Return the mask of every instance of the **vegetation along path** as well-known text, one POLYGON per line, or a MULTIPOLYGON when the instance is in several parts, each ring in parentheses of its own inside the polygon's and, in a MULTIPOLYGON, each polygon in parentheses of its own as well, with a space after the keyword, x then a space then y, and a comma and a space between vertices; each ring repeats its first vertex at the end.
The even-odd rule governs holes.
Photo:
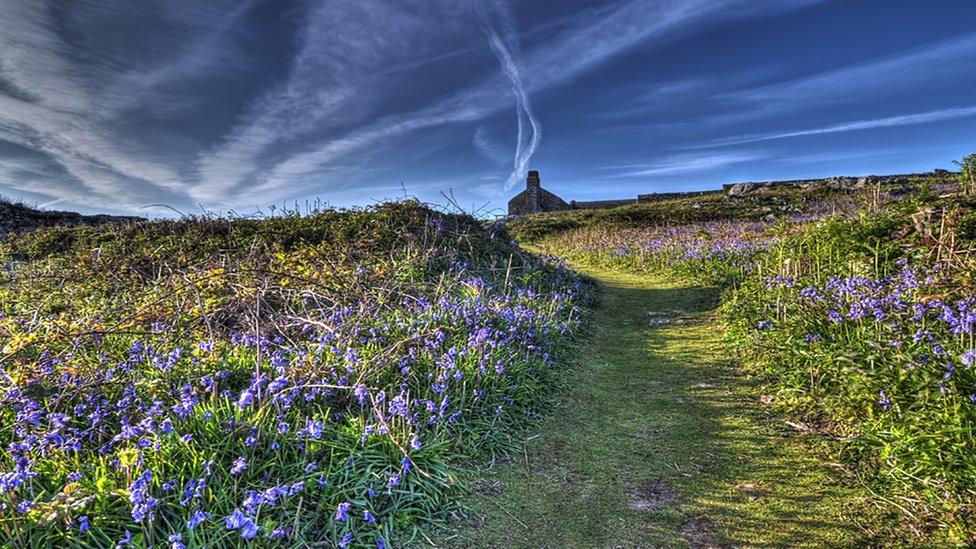
POLYGON ((540 547, 727 546, 848 546, 857 543, 864 535, 853 510, 864 506, 863 497, 840 478, 843 473, 815 455, 807 442, 764 410, 759 392, 736 372, 715 316, 718 294, 716 289, 689 287, 665 279, 582 269, 601 283, 603 297, 585 348, 572 368, 570 384, 555 415, 530 433, 525 455, 493 472, 475 497, 473 517, 461 532, 449 538, 448 545, 540 547))

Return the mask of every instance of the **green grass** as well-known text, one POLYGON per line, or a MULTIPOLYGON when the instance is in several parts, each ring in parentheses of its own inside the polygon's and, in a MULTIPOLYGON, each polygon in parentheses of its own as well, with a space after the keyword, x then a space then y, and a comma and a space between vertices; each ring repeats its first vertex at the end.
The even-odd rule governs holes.
POLYGON ((760 403, 760 392, 743 378, 731 362, 714 310, 720 297, 714 288, 688 287, 660 278, 583 269, 601 283, 604 299, 594 318, 592 332, 570 373, 558 412, 527 435, 526 451, 487 474, 470 504, 471 512, 458 531, 441 541, 450 546, 569 547, 672 546, 852 546, 874 537, 876 520, 853 479, 840 468, 828 465, 833 448, 816 438, 799 435, 760 403), (668 319, 655 325, 655 318, 668 319))

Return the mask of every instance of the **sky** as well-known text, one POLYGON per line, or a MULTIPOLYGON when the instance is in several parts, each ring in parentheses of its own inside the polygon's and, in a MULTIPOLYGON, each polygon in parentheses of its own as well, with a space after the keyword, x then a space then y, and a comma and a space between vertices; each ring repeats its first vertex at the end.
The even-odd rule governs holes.
POLYGON ((427 0, 78 0, 74 1, 0 0, 0 194, 45 208, 150 216, 208 212, 245 214, 316 200, 342 208, 409 196, 486 215, 503 212, 508 199, 523 188, 526 170, 540 170, 543 186, 568 200, 627 198, 642 193, 711 189, 730 182, 928 171, 976 150, 976 2, 969 0, 427 0))

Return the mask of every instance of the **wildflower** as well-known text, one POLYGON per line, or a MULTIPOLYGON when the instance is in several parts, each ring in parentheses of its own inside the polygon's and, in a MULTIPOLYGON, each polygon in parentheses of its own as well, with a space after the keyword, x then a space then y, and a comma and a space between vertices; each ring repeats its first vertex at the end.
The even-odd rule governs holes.
POLYGON ((880 397, 878 402, 882 407, 886 411, 890 410, 891 406, 891 402, 884 390, 880 390, 880 397))
POLYGON ((335 520, 339 522, 343 522, 349 519, 349 511, 351 507, 351 504, 347 502, 343 502, 338 505, 335 515, 335 520))
POLYGON ((123 535, 121 539, 116 543, 116 548, 125 547, 131 545, 133 538, 132 532, 127 530, 123 535))
POLYGON ((322 423, 308 418, 306 427, 299 433, 311 439, 321 439, 323 432, 323 427, 322 423))
POLYGON ((186 549, 186 545, 183 542, 181 534, 177 533, 169 536, 168 539, 171 545, 171 549, 186 549))
POLYGON ((152 521, 153 516, 152 514, 154 509, 159 503, 157 499, 149 496, 149 485, 152 480, 153 476, 151 471, 148 470, 143 473, 129 486, 128 491, 130 495, 129 499, 132 506, 131 514, 135 521, 140 522, 147 518, 152 521))
POLYGON ((347 548, 352 543, 353 539, 353 533, 351 532, 347 532, 339 543, 339 547, 343 549, 347 548))
POLYGON ((90 527, 90 520, 88 516, 79 516, 77 520, 78 524, 78 530, 82 532, 88 531, 90 527))
POLYGON ((376 519, 375 518, 370 512, 369 510, 364 510, 363 513, 363 520, 364 520, 370 523, 375 523, 376 519))
POLYGON ((244 514, 240 509, 234 509, 231 515, 225 518, 225 526, 227 530, 239 530, 243 539, 253 539, 261 529, 255 523, 253 519, 244 514))
POLYGON ((402 394, 392 398, 389 406, 391 415, 404 417, 408 416, 409 412, 408 406, 403 395, 402 394))
POLYGON ((422 446, 422 442, 415 436, 412 436, 410 442, 410 447, 415 450, 419 450, 422 446))
POLYGON ((198 509, 193 512, 187 522, 187 527, 191 530, 200 524, 209 519, 211 515, 198 509))
POLYGON ((962 363, 966 366, 973 366, 976 362, 976 349, 968 349, 962 353, 960 359, 962 363))
POLYGON ((244 472, 248 467, 246 460, 242 457, 238 457, 233 463, 230 472, 233 475, 237 475, 244 472))
POLYGON ((79 471, 74 471, 67 476, 67 480, 70 482, 76 482, 80 480, 83 476, 83 473, 79 471))
POLYGON ((253 539, 260 532, 260 528, 252 519, 248 519, 248 521, 242 526, 241 531, 241 537, 248 540, 253 539))
POLYGON ((401 461, 401 467, 404 474, 409 474, 412 470, 411 462, 409 458, 405 456, 401 461))
POLYGON ((767 320, 762 320, 764 321, 760 321, 757 325, 757 329, 760 330, 764 330, 768 329, 772 327, 772 322, 767 320))
POLYGON ((366 397, 368 396, 368 391, 364 384, 357 384, 354 389, 354 395, 360 405, 364 405, 366 397))
POLYGON ((394 473, 390 476, 389 481, 389 485, 392 487, 398 486, 400 484, 401 478, 399 474, 394 473))

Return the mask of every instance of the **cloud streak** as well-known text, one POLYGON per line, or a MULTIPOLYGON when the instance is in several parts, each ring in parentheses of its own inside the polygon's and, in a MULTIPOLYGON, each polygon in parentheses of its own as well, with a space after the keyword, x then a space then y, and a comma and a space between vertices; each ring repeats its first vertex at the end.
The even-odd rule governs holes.
POLYGON ((489 28, 488 33, 492 49, 498 58, 504 73, 511 82, 512 92, 516 99, 517 131, 517 141, 512 172, 507 179, 504 186, 504 190, 509 190, 524 177, 528 170, 528 164, 538 147, 541 140, 541 126, 533 113, 527 92, 523 83, 520 69, 513 59, 510 50, 494 30, 489 28))
POLYGON ((749 151, 705 155, 699 154, 678 154, 668 156, 656 162, 619 165, 598 167, 599 170, 616 171, 620 172, 600 178, 608 179, 644 178, 701 172, 759 160, 767 157, 765 153, 749 151))
POLYGON ((774 133, 748 135, 715 141, 711 146, 722 146, 775 140, 838 133, 923 124, 959 119, 976 116, 976 106, 945 109, 932 111, 841 123, 815 128, 774 133))
MULTIPOLYGON (((965 35, 847 67, 760 86, 777 74, 773 65, 761 74, 735 69, 710 75, 654 57, 666 46, 695 47, 687 38, 717 25, 776 14, 817 4, 818 0, 618 0, 608 3, 571 2, 559 10, 500 0, 306 0, 285 11, 273 2, 161 0, 151 6, 117 0, 63 4, 38 0, 6 0, 5 17, 16 24, 0 26, 0 164, 6 161, 5 140, 48 159, 41 174, 7 169, 3 186, 51 201, 134 210, 149 202, 224 209, 316 195, 354 197, 356 189, 380 189, 383 176, 398 171, 391 186, 437 161, 451 167, 473 149, 496 165, 476 165, 468 178, 452 184, 476 193, 492 187, 494 196, 518 183, 539 155, 544 119, 548 160, 564 153, 589 157, 591 150, 569 151, 566 126, 578 127, 575 143, 595 144, 593 152, 639 159, 639 146, 689 150, 700 144, 722 146, 926 123, 973 115, 970 107, 936 110, 940 104, 902 106, 892 112, 918 113, 860 120, 775 132, 781 126, 753 122, 897 93, 912 94, 922 80, 951 82, 954 74, 976 68, 976 34, 965 35), (592 91, 605 83, 583 80, 613 62, 633 63, 637 54, 648 69, 636 79, 632 64, 625 72, 630 84, 603 116, 581 116, 592 91), (611 142, 599 124, 632 117, 663 118, 637 127, 654 129, 611 142), (512 133, 514 150, 497 146, 502 127, 512 133), (640 77, 657 83, 654 89, 640 88, 640 77), (473 180, 498 170, 498 179, 473 180), (722 141, 706 141, 729 134, 745 134, 722 141)), ((734 152, 727 155, 673 156, 603 172, 610 179, 654 177, 721 169, 759 159, 760 153, 734 152)), ((458 177, 445 173, 422 181, 430 188, 458 177)), ((590 169, 583 158, 567 158, 575 168, 590 169)), ((951 100, 940 105, 966 105, 966 100, 951 100)))

